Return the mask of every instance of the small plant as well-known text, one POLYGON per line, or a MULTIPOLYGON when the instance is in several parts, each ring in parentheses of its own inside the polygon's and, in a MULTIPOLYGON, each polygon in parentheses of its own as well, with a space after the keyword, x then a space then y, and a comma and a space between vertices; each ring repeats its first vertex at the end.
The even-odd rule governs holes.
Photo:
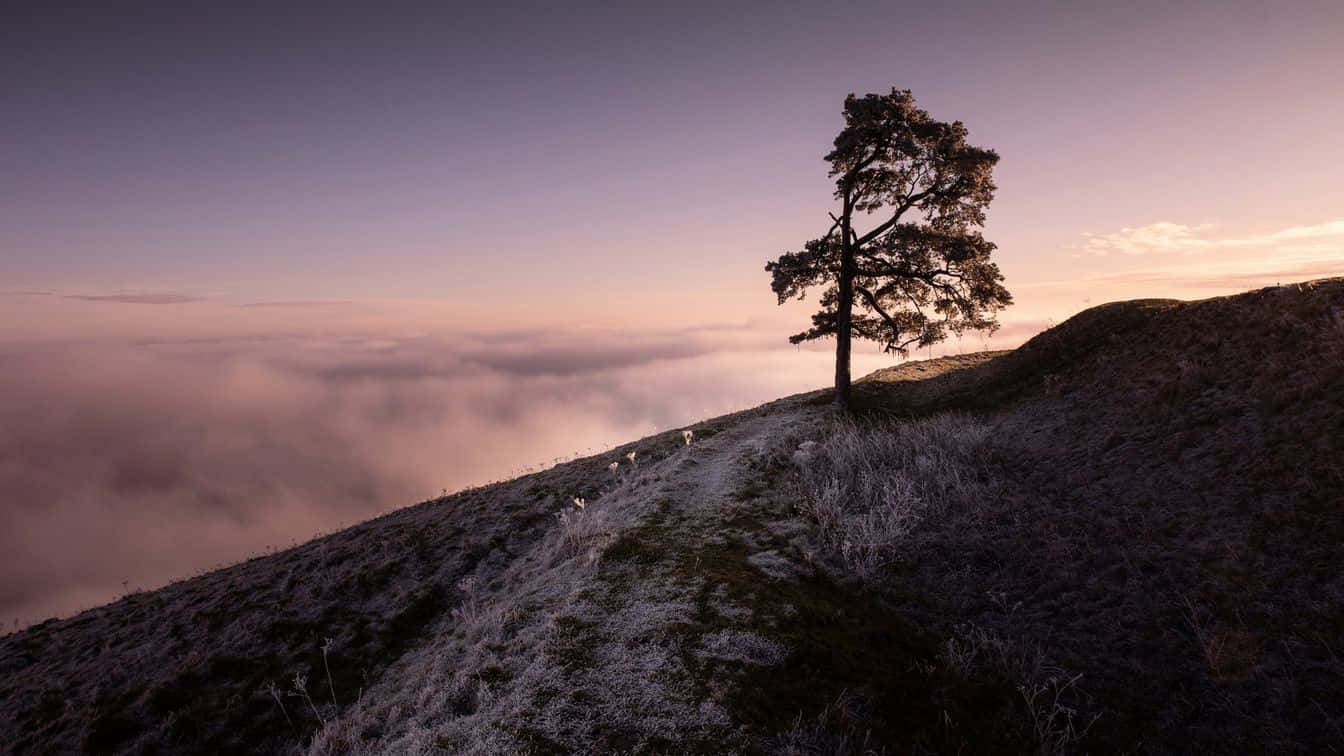
POLYGON ((294 690, 307 702, 314 714, 322 725, 326 726, 326 721, 319 712, 307 690, 306 685, 306 676, 296 672, 292 682, 294 690))
POLYGON ((1095 714, 1081 730, 1075 724, 1077 710, 1064 704, 1061 699, 1067 694, 1073 693, 1077 682, 1083 675, 1079 674, 1070 677, 1061 677, 1053 675, 1038 683, 1019 685, 1018 689, 1022 696, 1033 728, 1033 733, 1042 755, 1072 752, 1074 746, 1080 742, 1100 717, 1095 714))
POLYGON ((795 718, 791 729, 777 738, 777 752, 785 756, 818 756, 822 754, 837 756, 880 756, 887 753, 885 748, 875 748, 872 739, 871 729, 862 728, 861 701, 844 689, 835 701, 826 705, 814 719, 805 720, 801 711, 795 718))
POLYGON ((273 681, 268 681, 266 690, 276 702, 288 724, 292 728, 295 726, 285 707, 279 690, 273 681))
POLYGON ((586 507, 586 500, 582 497, 573 497, 572 500, 577 509, 582 510, 586 507))
POLYGON ((694 435, 692 430, 687 429, 682 431, 683 438, 686 446, 691 445, 694 435))
POLYGON ((1249 675, 1255 666, 1258 650, 1254 637, 1248 632, 1236 630, 1230 631, 1218 631, 1207 611, 1200 612, 1187 596, 1184 600, 1186 608, 1186 618, 1201 652, 1205 665, 1213 678, 1225 681, 1243 679, 1249 675))
POLYGON ((1006 592, 999 591, 995 591, 991 589, 986 592, 991 602, 1003 612, 1006 616, 1012 616, 1022 605, 1022 601, 1010 602, 1006 592))
POLYGON ((334 684, 329 665, 328 656, 334 645, 333 638, 327 637, 321 649, 322 651, 324 667, 329 685, 329 689, 333 705, 339 709, 339 706, 334 689, 334 684))
POLYGON ((1049 663, 1040 647, 1025 644, 972 625, 958 625, 953 636, 946 641, 941 658, 948 672, 966 682, 990 680, 1011 682, 1020 694, 1027 717, 1027 732, 1037 744, 1039 753, 1044 755, 1073 752, 1099 718, 1099 714, 1092 716, 1083 727, 1078 725, 1079 710, 1068 703, 1080 699, 1077 683, 1083 675, 1070 675, 1049 663))
POLYGON ((453 614, 460 620, 466 623, 473 623, 478 620, 481 613, 481 609, 477 590, 479 586, 479 580, 473 575, 469 575, 459 580, 456 585, 457 589, 463 593, 464 597, 459 607, 453 610, 453 614))
POLYGON ((614 472, 618 469, 619 465, 619 461, 614 461, 608 465, 608 470, 614 472))
POLYGON ((555 514, 560 527, 558 550, 560 555, 566 557, 584 554, 607 538, 605 513, 600 510, 591 511, 581 508, 561 510, 555 514))

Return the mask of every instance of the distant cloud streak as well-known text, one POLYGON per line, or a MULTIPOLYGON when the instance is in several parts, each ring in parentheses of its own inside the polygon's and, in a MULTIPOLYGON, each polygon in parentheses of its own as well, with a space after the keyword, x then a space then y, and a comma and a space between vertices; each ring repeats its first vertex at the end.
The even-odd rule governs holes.
POLYGON ((1344 255, 1344 218, 1313 225, 1291 227, 1272 232, 1242 237, 1218 237, 1212 234, 1212 224, 1188 225, 1171 222, 1160 222, 1138 227, 1126 227, 1114 232, 1102 234, 1084 233, 1085 240, 1080 248, 1083 252, 1098 255, 1116 254, 1133 255, 1164 254, 1187 254, 1223 249, 1253 249, 1271 247, 1283 247, 1295 250, 1322 252, 1334 249, 1344 255))
POLYGON ((289 301, 265 301, 248 303, 236 305, 241 308, 320 308, 349 306, 355 303, 349 300, 291 300, 289 301))
POLYGON ((1310 280, 1344 275, 1344 258, 1336 260, 1326 260, 1284 265, 1261 265, 1253 267, 1229 265, 1223 266, 1186 266, 1161 270, 1146 270, 1089 278, 1085 283, 1096 284, 1155 287, 1159 286, 1219 290, 1242 290, 1278 284, 1296 283, 1310 280))
POLYGON ((67 299, 100 302, 153 305, 169 305, 205 301, 203 297, 175 294, 141 293, 130 293, 128 294, 85 295, 66 295, 67 299))

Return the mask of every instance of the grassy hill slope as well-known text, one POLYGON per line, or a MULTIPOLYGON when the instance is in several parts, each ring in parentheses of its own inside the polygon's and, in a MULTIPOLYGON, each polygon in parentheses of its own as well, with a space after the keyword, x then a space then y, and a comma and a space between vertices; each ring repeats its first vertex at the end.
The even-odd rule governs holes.
POLYGON ((678 430, 508 482, 423 503, 312 542, 0 639, 0 753, 487 753, 642 752, 763 753, 1328 751, 1344 741, 1344 458, 1344 278, 1197 302, 1142 300, 1094 307, 1014 350, 899 365, 856 383, 859 419, 835 418, 826 391, 797 396, 693 426, 690 445, 678 430))

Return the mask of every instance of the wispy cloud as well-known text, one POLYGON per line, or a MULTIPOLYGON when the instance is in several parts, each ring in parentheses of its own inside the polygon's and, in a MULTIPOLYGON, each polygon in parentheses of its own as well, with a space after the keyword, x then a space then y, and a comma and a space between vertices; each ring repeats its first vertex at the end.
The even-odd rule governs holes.
POLYGON ((1339 239, 1344 237, 1344 219, 1308 226, 1291 227, 1268 235, 1264 239, 1271 241, 1331 238, 1339 239))
POLYGON ((240 304, 236 307, 245 308, 319 308, 348 306, 354 304, 351 300, 288 300, 286 301, 263 301, 240 304))
POLYGON ((124 294, 87 295, 66 295, 66 298, 87 301, 133 304, 166 305, 187 303, 203 301, 202 297, 179 294, 159 293, 126 293, 124 294))
POLYGON ((1270 285, 1296 283, 1314 279, 1344 275, 1344 259, 1331 261, 1318 261, 1254 267, 1243 265, 1209 266, 1189 266, 1157 270, 1147 270, 1088 278, 1088 283, 1176 286, 1193 289, 1247 289, 1270 285))
POLYGON ((1288 248, 1298 252, 1307 251, 1322 252, 1334 250, 1344 253, 1344 218, 1312 225, 1290 227, 1271 232, 1237 237, 1220 237, 1213 233, 1215 226, 1211 224, 1189 225, 1165 221, 1137 227, 1126 227, 1114 232, 1101 234, 1088 232, 1083 233, 1084 243, 1078 247, 1082 252, 1098 255, 1116 254, 1135 255, 1160 254, 1190 254, 1220 249, 1288 248))
POLYGON ((8 290, 0 291, 0 295, 7 296, 49 296, 55 294, 54 291, 42 289, 20 289, 18 290, 8 290))
POLYGON ((1196 294, 1179 290, 1207 289, 1228 292, 1278 284, 1298 283, 1315 279, 1344 276, 1344 257, 1331 259, 1241 260, 1234 261, 1152 267, 1116 273, 1085 276, 1076 279, 1035 281, 1017 285, 1018 289, 1043 289, 1078 290, 1099 287, 1109 291, 1121 291, 1120 296, 1135 296, 1132 287, 1143 286, 1164 296, 1188 296, 1196 294))

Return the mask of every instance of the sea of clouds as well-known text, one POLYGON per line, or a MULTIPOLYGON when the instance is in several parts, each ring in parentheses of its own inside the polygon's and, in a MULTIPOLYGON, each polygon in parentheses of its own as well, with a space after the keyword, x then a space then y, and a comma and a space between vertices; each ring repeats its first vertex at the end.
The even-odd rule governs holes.
MULTIPOLYGON (((5 629, 67 614, 295 542, 454 490, 516 475, 562 458, 599 453, 609 446, 829 383, 833 367, 829 344, 801 350, 787 344, 784 333, 748 325, 651 331, 585 329, 442 333, 410 336, 281 334, 233 338, 12 342, 0 345, 0 607, 5 629)), ((856 375, 893 361, 868 350, 856 355, 856 375)))

